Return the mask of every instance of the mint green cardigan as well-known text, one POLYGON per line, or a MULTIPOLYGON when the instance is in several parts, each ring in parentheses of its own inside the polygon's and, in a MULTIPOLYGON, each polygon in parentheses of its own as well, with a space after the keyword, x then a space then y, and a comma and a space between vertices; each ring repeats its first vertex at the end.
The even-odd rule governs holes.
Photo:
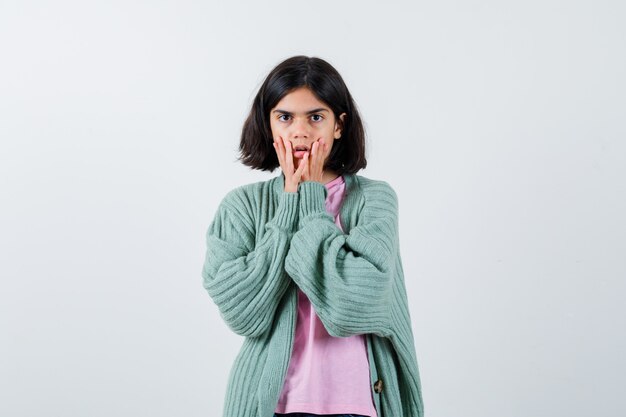
POLYGON ((345 173, 346 193, 340 211, 341 231, 325 208, 327 188, 319 182, 305 181, 300 183, 297 192, 284 192, 284 173, 279 175, 269 180, 242 185, 228 192, 219 205, 206 233, 206 255, 202 270, 203 286, 219 309, 220 315, 230 329, 245 338, 229 374, 223 412, 223 417, 272 417, 284 382, 293 346, 297 314, 297 286, 306 294, 329 334, 336 337, 364 334, 367 342, 372 392, 378 417, 421 417, 424 413, 419 373, 399 247, 397 194, 387 182, 345 173))

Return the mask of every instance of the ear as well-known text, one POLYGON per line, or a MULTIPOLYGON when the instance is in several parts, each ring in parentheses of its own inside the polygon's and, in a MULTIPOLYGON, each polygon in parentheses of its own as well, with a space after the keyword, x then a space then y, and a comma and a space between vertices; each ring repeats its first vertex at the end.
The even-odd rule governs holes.
POLYGON ((336 121, 335 126, 334 138, 338 140, 341 136, 342 131, 345 121, 346 113, 344 112, 339 116, 339 120, 336 121))

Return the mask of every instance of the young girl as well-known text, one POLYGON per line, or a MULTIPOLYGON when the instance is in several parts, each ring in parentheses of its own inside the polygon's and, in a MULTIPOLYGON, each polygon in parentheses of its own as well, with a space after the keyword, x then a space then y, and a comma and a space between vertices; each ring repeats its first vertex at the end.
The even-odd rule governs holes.
POLYGON ((273 171, 280 165, 281 174, 269 180, 242 185, 228 192, 220 203, 206 234, 207 252, 202 270, 203 284, 229 328, 245 338, 228 377, 223 417, 341 416, 423 417, 422 393, 399 248, 397 194, 386 181, 370 179, 355 173, 366 166, 364 129, 355 104, 341 76, 329 63, 316 57, 294 56, 277 65, 262 83, 243 128, 240 145, 242 163, 255 169, 273 171))

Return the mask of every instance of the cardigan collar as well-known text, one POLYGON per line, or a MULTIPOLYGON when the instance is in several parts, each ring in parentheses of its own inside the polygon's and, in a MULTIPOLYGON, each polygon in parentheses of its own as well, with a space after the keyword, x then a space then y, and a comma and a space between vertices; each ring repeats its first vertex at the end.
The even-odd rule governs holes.
MULTIPOLYGON (((356 174, 345 173, 341 175, 344 177, 345 185, 345 197, 354 190, 357 183, 356 174)), ((284 190, 284 181, 285 179, 284 174, 281 169, 281 174, 273 178, 273 188, 275 196, 278 197, 279 193, 284 190)))
MULTIPOLYGON (((348 233, 357 221, 355 209, 359 200, 359 189, 360 191, 358 176, 357 174, 346 173, 342 175, 344 179, 345 185, 343 201, 339 210, 340 220, 344 233, 348 233)), ((270 180, 272 183, 273 192, 276 202, 284 190, 284 174, 281 169, 281 174, 270 180)))

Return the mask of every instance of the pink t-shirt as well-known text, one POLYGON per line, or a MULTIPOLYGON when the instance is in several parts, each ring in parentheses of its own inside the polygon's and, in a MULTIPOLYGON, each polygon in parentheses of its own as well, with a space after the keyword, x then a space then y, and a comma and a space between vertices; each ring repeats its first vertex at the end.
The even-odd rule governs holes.
MULTIPOLYGON (((298 288, 298 313, 294 345, 286 377, 275 412, 280 414, 297 412, 319 414, 357 414, 366 416, 377 417, 370 385, 369 362, 365 335, 355 335, 347 337, 332 337, 326 330, 304 292, 298 288)), ((334 217, 336 225, 343 231, 339 216, 339 209, 343 200, 345 185, 342 175, 324 185, 328 191, 326 202, 326 210, 334 217)))

